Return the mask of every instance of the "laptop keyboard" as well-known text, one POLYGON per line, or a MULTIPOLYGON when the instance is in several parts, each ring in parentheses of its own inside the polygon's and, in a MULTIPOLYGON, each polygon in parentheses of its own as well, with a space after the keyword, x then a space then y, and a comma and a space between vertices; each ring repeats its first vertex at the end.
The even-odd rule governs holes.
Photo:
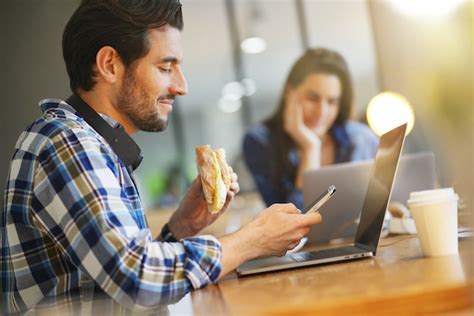
POLYGON ((310 252, 304 252, 296 253, 288 255, 291 259, 297 262, 322 259, 342 256, 346 255, 350 255, 369 252, 363 249, 352 246, 348 247, 336 248, 330 249, 326 249, 318 251, 310 252))

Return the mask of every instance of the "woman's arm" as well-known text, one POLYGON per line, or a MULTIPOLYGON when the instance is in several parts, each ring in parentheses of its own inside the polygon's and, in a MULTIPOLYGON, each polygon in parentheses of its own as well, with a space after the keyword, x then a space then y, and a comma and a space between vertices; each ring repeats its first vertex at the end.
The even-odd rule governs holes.
POLYGON ((295 187, 300 190, 304 189, 303 188, 303 176, 306 171, 320 168, 321 164, 320 160, 321 156, 321 150, 319 146, 314 146, 304 150, 300 150, 300 164, 299 164, 296 178, 295 183, 295 187))
POLYGON ((262 198, 268 206, 274 203, 281 203, 286 201, 285 197, 275 185, 272 176, 272 162, 273 148, 271 145, 269 131, 264 125, 258 125, 249 130, 244 136, 243 145, 243 150, 245 162, 250 172, 260 194, 262 198))
POLYGON ((254 127, 246 133, 243 143, 243 151, 246 164, 251 173, 258 190, 268 207, 275 203, 293 203, 301 210, 303 206, 303 198, 302 191, 295 187, 294 183, 281 178, 280 186, 285 186, 287 192, 279 190, 273 179, 271 166, 273 157, 273 148, 270 141, 270 132, 265 126, 261 125, 254 127))

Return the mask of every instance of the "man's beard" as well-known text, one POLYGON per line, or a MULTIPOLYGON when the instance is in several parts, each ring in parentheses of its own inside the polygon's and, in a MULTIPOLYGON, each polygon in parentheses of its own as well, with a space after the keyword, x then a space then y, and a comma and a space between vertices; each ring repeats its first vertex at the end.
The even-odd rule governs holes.
POLYGON ((159 113, 156 104, 159 100, 150 98, 146 93, 137 83, 134 73, 134 70, 131 66, 125 73, 123 83, 123 88, 119 96, 118 95, 117 105, 121 112, 125 114, 131 121, 138 130, 149 132, 159 132, 165 130, 168 124, 168 120, 162 117, 159 113))

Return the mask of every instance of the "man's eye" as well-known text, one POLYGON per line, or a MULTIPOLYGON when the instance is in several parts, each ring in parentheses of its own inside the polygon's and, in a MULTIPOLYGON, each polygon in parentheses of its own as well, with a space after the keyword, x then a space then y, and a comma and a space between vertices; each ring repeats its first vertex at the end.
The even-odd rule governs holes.
POLYGON ((170 73, 171 72, 171 68, 161 67, 159 67, 160 70, 165 73, 170 73))

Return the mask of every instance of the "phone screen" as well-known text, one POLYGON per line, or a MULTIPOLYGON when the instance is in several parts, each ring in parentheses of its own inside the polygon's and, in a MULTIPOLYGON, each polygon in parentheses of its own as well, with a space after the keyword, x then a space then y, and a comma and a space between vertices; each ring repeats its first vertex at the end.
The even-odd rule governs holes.
POLYGON ((328 189, 319 196, 311 203, 305 208, 305 213, 315 212, 318 211, 321 206, 325 203, 333 196, 336 191, 336 187, 332 184, 328 189))

